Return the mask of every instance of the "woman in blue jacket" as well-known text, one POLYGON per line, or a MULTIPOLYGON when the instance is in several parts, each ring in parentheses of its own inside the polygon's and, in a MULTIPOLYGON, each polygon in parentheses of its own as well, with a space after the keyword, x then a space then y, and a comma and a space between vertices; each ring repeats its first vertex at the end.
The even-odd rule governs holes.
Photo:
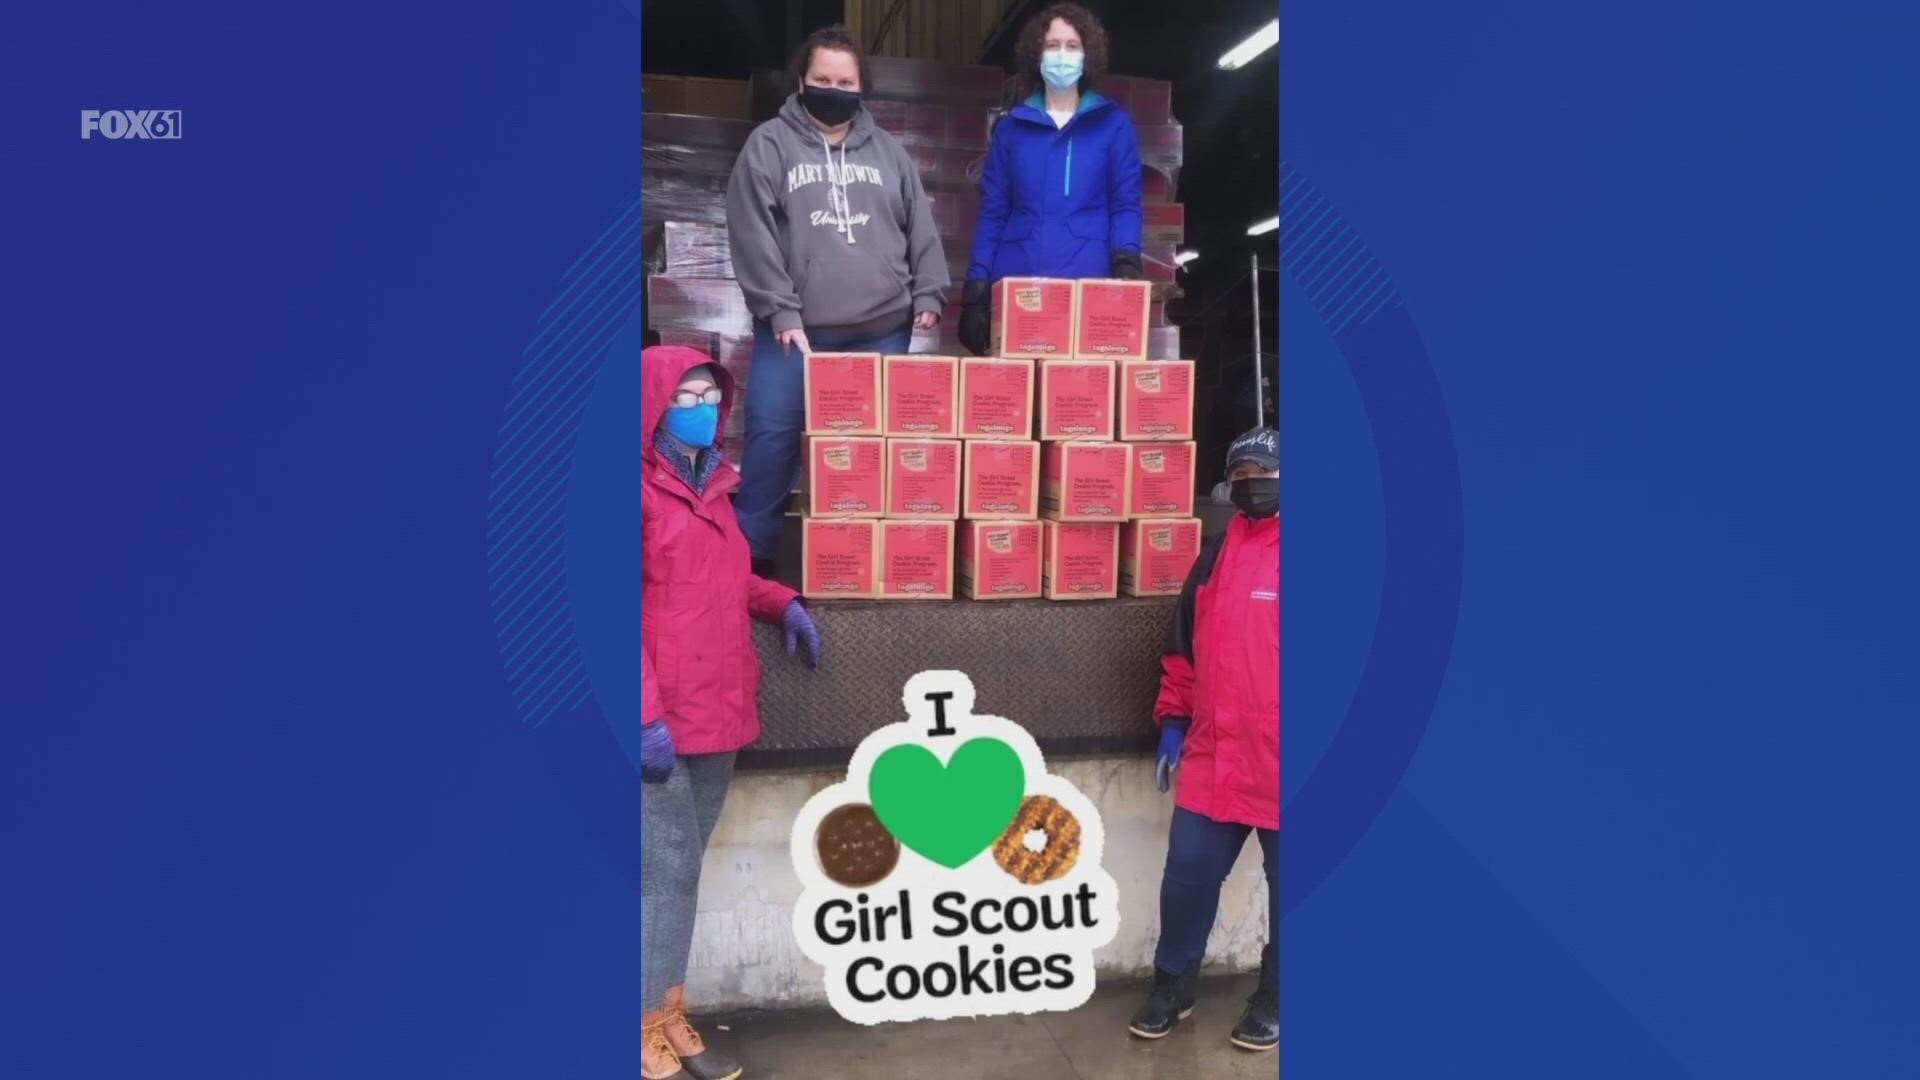
POLYGON ((982 182, 981 204, 964 291, 960 339, 976 355, 989 350, 990 284, 1007 276, 1074 278, 1138 278, 1141 273, 1141 166, 1135 129, 1124 109, 1090 88, 1107 63, 1107 35, 1098 20, 1080 4, 1059 2, 1029 21, 1016 48, 1018 103, 995 125, 982 182))

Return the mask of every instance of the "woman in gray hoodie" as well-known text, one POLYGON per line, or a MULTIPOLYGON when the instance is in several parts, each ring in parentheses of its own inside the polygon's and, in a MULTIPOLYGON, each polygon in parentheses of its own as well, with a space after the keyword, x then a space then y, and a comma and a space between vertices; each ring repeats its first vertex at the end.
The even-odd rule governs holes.
POLYGON ((860 104, 867 68, 858 45, 841 26, 815 31, 802 46, 789 70, 796 88, 776 117, 755 128, 736 162, 727 192, 728 233, 734 271, 755 322, 754 348, 745 392, 746 436, 735 510, 756 561, 756 571, 770 576, 789 492, 798 476, 804 408, 801 355, 807 351, 907 353, 913 328, 932 329, 938 322, 951 281, 929 203, 912 159, 860 104))

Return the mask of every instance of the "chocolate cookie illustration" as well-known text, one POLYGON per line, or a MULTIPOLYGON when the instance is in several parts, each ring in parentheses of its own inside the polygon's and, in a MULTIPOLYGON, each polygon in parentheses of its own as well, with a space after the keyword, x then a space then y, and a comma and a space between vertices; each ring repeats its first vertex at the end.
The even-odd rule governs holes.
POLYGON ((871 806, 863 802, 838 807, 826 814, 816 831, 815 846, 822 870, 834 883, 853 888, 867 887, 881 881, 893 871, 899 859, 900 844, 879 820, 871 806))

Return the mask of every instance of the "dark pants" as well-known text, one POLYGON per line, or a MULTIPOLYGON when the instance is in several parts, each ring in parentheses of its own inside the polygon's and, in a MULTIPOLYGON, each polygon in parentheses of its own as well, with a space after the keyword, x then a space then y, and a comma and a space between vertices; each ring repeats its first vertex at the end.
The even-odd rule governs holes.
MULTIPOLYGON (((768 323, 756 319, 752 355, 745 396, 746 418, 745 448, 740 462, 741 482, 735 497, 735 515, 756 559, 777 555, 788 497, 802 469, 802 434, 805 418, 803 370, 799 350, 783 352, 768 323)), ((910 320, 892 332, 876 335, 870 332, 849 333, 807 327, 808 342, 815 351, 905 354, 910 350, 912 328, 910 320)))
POLYGON ((680 755, 667 781, 641 784, 642 875, 641 897, 642 957, 641 987, 644 1011, 660 1010, 667 989, 685 982, 692 943, 703 858, 730 786, 736 754, 726 753, 680 755))
POLYGON ((1171 824, 1168 855, 1161 890, 1161 934, 1155 956, 1156 967, 1176 975, 1198 968, 1216 918, 1221 889, 1250 832, 1257 832, 1263 855, 1269 895, 1269 938, 1262 954, 1261 987, 1278 992, 1278 832, 1230 822, 1218 822, 1176 806, 1171 824))

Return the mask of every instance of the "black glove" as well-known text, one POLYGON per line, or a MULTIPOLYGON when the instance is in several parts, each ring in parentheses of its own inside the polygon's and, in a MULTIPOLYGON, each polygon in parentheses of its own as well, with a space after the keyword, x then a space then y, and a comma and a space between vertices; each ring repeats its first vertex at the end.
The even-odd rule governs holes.
POLYGON ((989 352, 991 341, 990 329, 991 311, 989 282, 982 280, 967 280, 964 285, 963 296, 963 307, 958 330, 959 341, 972 353, 983 356, 989 352))
POLYGON ((1121 250, 1113 253, 1110 258, 1110 276, 1117 279, 1136 280, 1142 277, 1142 267, 1139 253, 1127 250, 1121 250))

